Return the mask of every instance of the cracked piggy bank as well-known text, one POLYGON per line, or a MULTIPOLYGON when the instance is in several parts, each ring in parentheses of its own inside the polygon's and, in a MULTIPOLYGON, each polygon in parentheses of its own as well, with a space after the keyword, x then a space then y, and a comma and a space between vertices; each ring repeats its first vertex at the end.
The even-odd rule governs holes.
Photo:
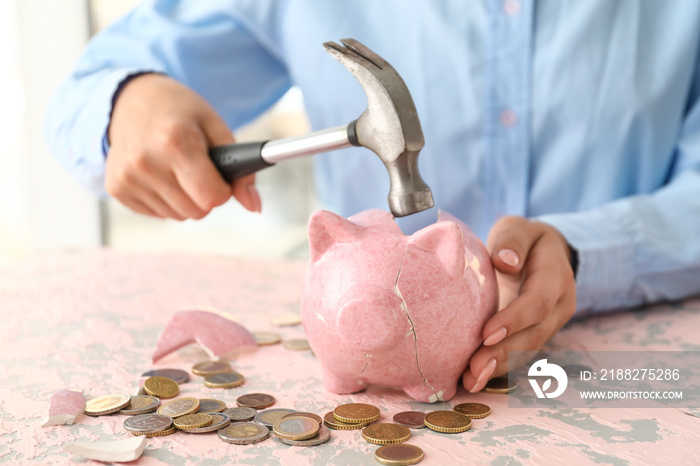
POLYGON ((357 392, 372 384, 399 386, 416 401, 431 402, 451 399, 472 354, 482 344, 481 331, 484 323, 497 309, 497 287, 493 267, 486 248, 476 235, 462 222, 446 213, 440 213, 438 221, 410 236, 403 235, 390 213, 379 210, 367 210, 347 219, 323 210, 314 212, 309 222, 310 261, 307 267, 302 302, 302 321, 311 347, 321 363, 324 383, 329 392, 344 394, 357 392))

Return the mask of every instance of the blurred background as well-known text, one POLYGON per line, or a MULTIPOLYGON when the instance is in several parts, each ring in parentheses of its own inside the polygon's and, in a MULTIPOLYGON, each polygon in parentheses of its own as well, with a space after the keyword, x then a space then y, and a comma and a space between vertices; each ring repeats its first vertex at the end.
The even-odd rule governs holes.
MULTIPOLYGON (((289 161, 258 173, 257 182, 263 205, 263 214, 249 213, 233 201, 215 210, 203 220, 180 222, 150 218, 129 211, 113 200, 99 200, 75 184, 56 162, 46 146, 43 135, 44 113, 51 95, 70 70, 89 37, 137 5, 137 0, 0 0, 0 262, 6 262, 28 254, 58 249, 108 246, 119 250, 189 251, 272 257, 307 258, 306 223, 310 214, 318 205, 313 194, 310 159, 289 161)), ((247 126, 236 131, 237 141, 278 138, 304 133, 308 130, 301 92, 293 88, 269 111, 247 126)))

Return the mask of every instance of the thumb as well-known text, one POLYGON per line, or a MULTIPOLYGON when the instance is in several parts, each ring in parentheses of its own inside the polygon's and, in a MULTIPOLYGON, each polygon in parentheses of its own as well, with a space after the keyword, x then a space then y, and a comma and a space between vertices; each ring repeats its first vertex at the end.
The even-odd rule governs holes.
POLYGON ((501 219, 493 226, 489 234, 487 242, 487 247, 494 265, 499 272, 510 274, 516 274, 520 272, 526 261, 529 250, 537 240, 540 234, 534 224, 529 220, 523 217, 513 216, 509 216, 501 219))

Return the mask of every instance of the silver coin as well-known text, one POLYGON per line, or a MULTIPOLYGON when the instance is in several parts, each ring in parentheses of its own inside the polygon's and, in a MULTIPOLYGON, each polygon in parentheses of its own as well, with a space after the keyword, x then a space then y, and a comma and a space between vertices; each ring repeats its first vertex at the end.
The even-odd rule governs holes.
POLYGON ((221 413, 208 413, 213 418, 213 422, 209 426, 201 427, 202 428, 186 429, 182 432, 193 433, 206 433, 211 432, 222 429, 227 426, 231 423, 231 419, 225 414, 221 413))
POLYGON ((253 420, 257 412, 255 409, 247 407, 236 407, 227 409, 221 412, 228 415, 232 422, 250 421, 253 420))
POLYGON ((127 418, 124 422, 124 428, 130 432, 135 433, 142 433, 140 434, 149 433, 160 432, 168 429, 172 426, 173 422, 172 418, 161 414, 143 414, 127 418))
POLYGON ((275 422, 276 422, 288 414, 297 412, 296 410, 288 409, 266 409, 255 414, 254 421, 267 427, 271 429, 275 422))
POLYGON ((215 413, 224 411, 226 407, 225 403, 222 401, 214 399, 200 399, 200 404, 199 408, 197 412, 200 413, 215 413))
POLYGON ((155 369, 144 372, 141 376, 144 377, 160 376, 170 378, 178 384, 183 384, 189 381, 189 375, 186 371, 178 369, 155 369))
POLYGON ((140 414, 152 413, 154 411, 160 406, 160 401, 157 397, 146 395, 141 396, 131 396, 130 403, 124 408, 119 411, 119 414, 123 414, 132 416, 140 414))
POLYGON ((328 441, 331 437, 329 429, 325 426, 321 426, 317 435, 309 439, 303 440, 291 440, 277 437, 279 440, 286 444, 294 446, 313 446, 322 444, 328 441))
POLYGON ((251 422, 240 422, 230 424, 228 427, 221 429, 218 432, 219 437, 225 442, 240 445, 258 443, 268 438, 270 431, 266 426, 251 422))

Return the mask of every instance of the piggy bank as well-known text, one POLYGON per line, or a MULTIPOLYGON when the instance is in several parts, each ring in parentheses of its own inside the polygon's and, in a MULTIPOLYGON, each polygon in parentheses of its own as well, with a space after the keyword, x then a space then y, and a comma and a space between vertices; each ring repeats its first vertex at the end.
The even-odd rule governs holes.
POLYGON ((331 392, 341 394, 356 393, 371 384, 398 386, 417 401, 432 402, 451 399, 473 353, 482 343, 481 331, 485 322, 497 309, 497 285, 490 257, 482 242, 467 226, 451 215, 441 212, 437 222, 409 236, 403 234, 390 213, 379 210, 367 210, 347 219, 321 209, 312 214, 309 224, 310 258, 306 271, 301 307, 302 320, 310 346, 321 363, 324 386, 331 392))

